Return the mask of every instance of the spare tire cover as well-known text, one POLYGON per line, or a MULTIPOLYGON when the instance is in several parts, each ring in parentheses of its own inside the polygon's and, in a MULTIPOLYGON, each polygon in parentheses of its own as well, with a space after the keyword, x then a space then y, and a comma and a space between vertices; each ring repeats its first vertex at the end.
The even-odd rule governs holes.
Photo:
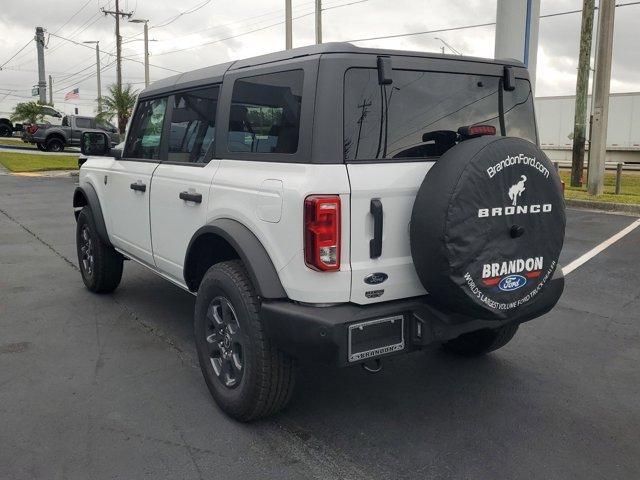
POLYGON ((410 230, 411 252, 418 276, 435 303, 449 310, 476 318, 502 320, 535 313, 540 294, 550 280, 557 266, 564 239, 565 225, 565 208, 560 179, 549 159, 536 145, 519 138, 487 136, 464 141, 447 151, 428 172, 418 192, 413 209, 410 230))

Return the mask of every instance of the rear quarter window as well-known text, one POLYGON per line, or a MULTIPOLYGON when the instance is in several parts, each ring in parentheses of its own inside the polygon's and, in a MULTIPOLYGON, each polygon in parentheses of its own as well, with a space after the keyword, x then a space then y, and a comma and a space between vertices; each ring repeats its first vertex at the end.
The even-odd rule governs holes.
POLYGON ((301 108, 304 76, 303 70, 292 70, 290 71, 273 73, 239 79, 234 83, 230 111, 227 143, 229 152, 238 152, 262 154, 269 153, 278 153, 293 154, 298 150, 301 108))

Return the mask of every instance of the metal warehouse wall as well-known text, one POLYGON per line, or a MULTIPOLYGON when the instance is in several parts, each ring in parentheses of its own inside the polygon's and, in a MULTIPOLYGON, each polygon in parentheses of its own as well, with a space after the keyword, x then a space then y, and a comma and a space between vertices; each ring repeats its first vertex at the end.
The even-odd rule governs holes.
MULTIPOLYGON (((558 96, 556 97, 536 97, 535 104, 541 148, 550 150, 561 149, 572 149, 575 96, 558 96)), ((640 92, 610 94, 607 142, 607 150, 631 150, 640 151, 640 92)), ((588 100, 588 110, 590 113, 591 96, 588 100)))

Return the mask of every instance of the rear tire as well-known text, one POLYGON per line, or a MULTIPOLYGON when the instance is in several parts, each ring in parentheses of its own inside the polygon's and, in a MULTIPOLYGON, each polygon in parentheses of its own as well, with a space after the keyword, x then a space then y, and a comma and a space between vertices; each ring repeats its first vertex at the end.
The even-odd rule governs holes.
POLYGON ((244 266, 238 259, 219 263, 209 268, 200 285, 197 296, 194 319, 195 341, 200 365, 207 387, 218 405, 225 413, 239 421, 247 422, 271 415, 283 409, 289 401, 294 388, 296 367, 295 359, 278 349, 268 336, 259 317, 260 303, 244 266))
POLYGON ((88 289, 95 293, 111 293, 117 288, 122 278, 123 266, 123 257, 112 247, 104 243, 98 234, 90 207, 84 206, 77 219, 76 239, 79 267, 83 281, 88 289))
POLYGON ((13 133, 13 131, 12 127, 4 123, 0 124, 0 137, 11 137, 13 133))
POLYGON ((448 351, 466 357, 474 357, 481 356, 496 350, 507 344, 514 336, 518 329, 519 324, 511 324, 495 329, 484 329, 464 334, 459 337, 444 343, 443 348, 448 351))
POLYGON ((46 147, 47 151, 52 152, 63 152, 65 146, 64 141, 57 137, 49 138, 46 142, 46 147))

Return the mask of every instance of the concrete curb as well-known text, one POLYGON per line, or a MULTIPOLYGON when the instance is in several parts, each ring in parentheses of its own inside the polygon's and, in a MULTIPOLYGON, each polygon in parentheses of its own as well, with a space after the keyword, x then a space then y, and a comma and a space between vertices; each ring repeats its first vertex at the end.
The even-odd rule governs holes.
POLYGON ((640 204, 629 204, 582 200, 574 199, 565 199, 566 206, 569 207, 607 211, 612 212, 629 213, 640 216, 640 204))

